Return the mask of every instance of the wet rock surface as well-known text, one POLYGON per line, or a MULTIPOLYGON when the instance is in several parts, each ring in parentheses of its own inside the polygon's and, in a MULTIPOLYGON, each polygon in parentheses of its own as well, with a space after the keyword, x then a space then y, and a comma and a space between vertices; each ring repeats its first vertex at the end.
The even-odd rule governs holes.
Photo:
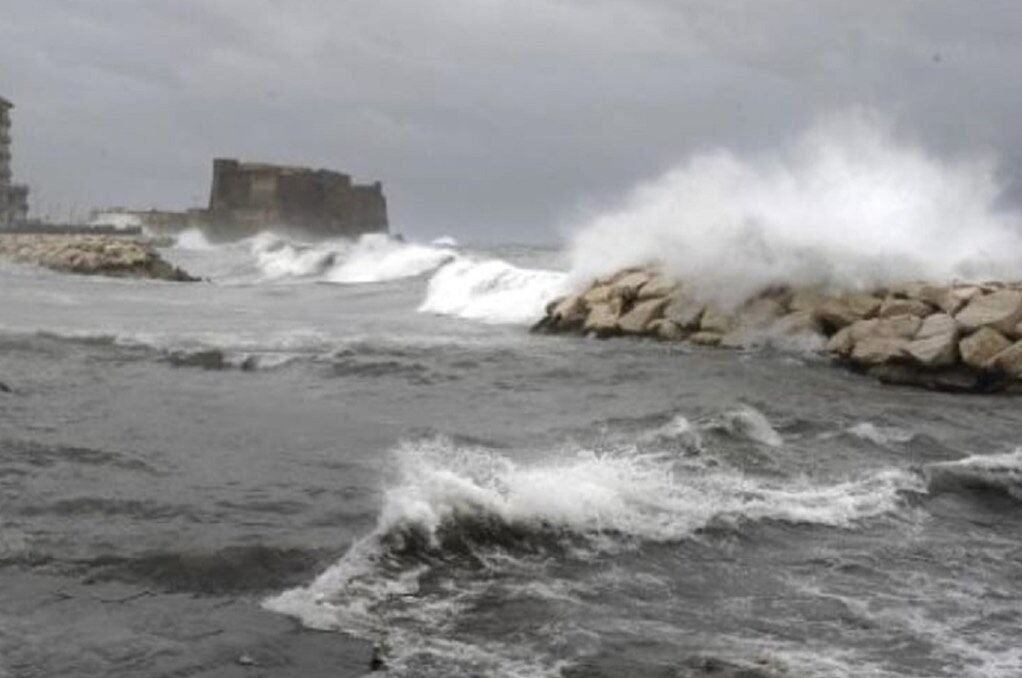
POLYGON ((0 236, 0 257, 20 263, 39 266, 63 273, 156 279, 181 282, 191 282, 199 280, 163 259, 152 244, 144 239, 107 235, 69 235, 12 234, 0 236))
POLYGON ((583 290, 549 303, 545 317, 532 328, 535 332, 578 333, 597 337, 632 336, 736 349, 766 344, 809 346, 851 368, 871 375, 886 383, 917 386, 937 390, 986 392, 1018 389, 1022 380, 1022 282, 953 283, 941 286, 917 280, 870 290, 842 291, 777 287, 765 290, 735 307, 726 308, 699 296, 692 285, 672 279, 655 269, 632 268, 594 281, 583 290))

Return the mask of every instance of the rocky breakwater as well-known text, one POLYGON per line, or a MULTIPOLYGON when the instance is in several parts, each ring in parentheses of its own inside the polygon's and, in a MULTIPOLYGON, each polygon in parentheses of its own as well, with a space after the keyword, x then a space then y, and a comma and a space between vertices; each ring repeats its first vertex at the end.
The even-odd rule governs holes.
POLYGON ((142 239, 108 235, 0 234, 0 256, 16 262, 40 266, 60 272, 87 275, 146 278, 187 282, 198 280, 182 270, 170 264, 159 255, 152 244, 142 239))
POLYGON ((702 299, 691 285, 669 278, 653 269, 630 269, 594 281, 582 291, 552 301, 532 331, 554 333, 575 333, 597 337, 636 336, 727 348, 741 348, 764 344, 795 346, 831 356, 839 363, 887 382, 943 390, 985 392, 1022 389, 1022 283, 985 282, 938 285, 915 281, 866 291, 839 292, 816 289, 769 288, 731 309, 702 299))

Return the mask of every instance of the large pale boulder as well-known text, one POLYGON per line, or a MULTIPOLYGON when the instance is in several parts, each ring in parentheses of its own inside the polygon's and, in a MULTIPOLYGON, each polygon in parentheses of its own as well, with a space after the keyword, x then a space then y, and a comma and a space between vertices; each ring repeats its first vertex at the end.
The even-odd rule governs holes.
POLYGON ((647 333, 663 341, 679 341, 686 338, 687 332, 676 323, 665 318, 660 318, 651 322, 647 328, 647 333))
POLYGON ((954 334, 957 339, 959 327, 953 317, 945 313, 935 313, 926 317, 915 336, 916 339, 923 339, 935 336, 954 334))
POLYGON ((888 297, 883 302, 878 313, 879 317, 884 318, 907 315, 923 318, 929 315, 933 312, 933 308, 925 302, 915 299, 904 299, 893 297, 888 297))
POLYGON ((558 302, 548 310, 548 315, 555 329, 567 330, 580 328, 584 322, 588 313, 588 306, 580 295, 569 295, 558 302))
POLYGON ((829 298, 816 307, 815 311, 817 316, 824 325, 836 329, 840 329, 858 320, 875 317, 882 303, 877 297, 862 293, 850 293, 834 298, 829 298))
POLYGON ((771 325, 779 318, 785 314, 785 307, 780 301, 771 297, 760 297, 749 302, 739 309, 735 317, 735 324, 740 328, 749 330, 762 329, 771 325))
POLYGON ((611 298, 611 287, 608 285, 596 283, 582 294, 582 298, 585 303, 590 306, 595 304, 608 302, 611 298))
POLYGON ((965 303, 966 299, 956 293, 952 287, 947 286, 929 285, 924 285, 919 292, 919 299, 949 314, 955 314, 965 303))
POLYGON ((801 288, 793 291, 787 306, 791 312, 805 311, 812 312, 823 303, 826 297, 821 289, 817 288, 801 288))
POLYGON ((653 276, 639 289, 636 297, 638 301, 642 301, 655 298, 667 297, 680 286, 677 280, 659 274, 653 276))
POLYGON ((1000 333, 988 327, 983 327, 959 342, 959 349, 962 361, 965 364, 978 369, 984 369, 988 367, 992 359, 1010 346, 1011 342, 1000 333))
POLYGON ((929 368, 951 366, 957 362, 958 355, 957 332, 943 333, 911 341, 905 348, 905 352, 916 362, 925 367, 929 368))
POLYGON ((583 325, 583 331, 588 334, 591 333, 601 337, 610 336, 617 333, 618 329, 618 314, 614 308, 609 304, 595 304, 590 309, 583 325))
POLYGON ((855 344, 855 341, 852 335, 852 326, 846 326, 831 336, 828 340, 825 346, 825 350, 831 353, 835 353, 842 356, 848 356, 851 352, 855 344))
POLYGON ((862 365, 876 365, 903 359, 906 355, 905 350, 908 344, 906 339, 896 337, 870 336, 855 343, 850 356, 853 361, 862 365))
POLYGON ((652 321, 660 318, 668 300, 661 297, 638 302, 632 309, 620 317, 618 321, 618 326, 621 332, 628 334, 642 334, 652 321))
POLYGON ((683 290, 679 290, 671 295, 668 305, 664 308, 664 317, 676 323, 682 328, 688 330, 695 330, 699 328, 701 319, 706 307, 705 303, 699 301, 694 297, 683 290))
POLYGON ((712 346, 720 345, 723 335, 717 332, 707 331, 700 331, 689 336, 689 341, 697 345, 712 346))
POLYGON ((782 303, 772 297, 761 297, 751 301, 740 308, 734 317, 731 330, 722 338, 721 345, 728 347, 741 347, 753 345, 762 342, 770 327, 785 313, 785 308, 782 303))
POLYGON ((707 306, 702 316, 700 323, 700 328, 702 332, 709 332, 724 335, 733 329, 734 325, 734 317, 717 306, 712 304, 707 306))
POLYGON ((999 353, 991 360, 990 364, 998 370, 1013 379, 1022 379, 1022 341, 1018 341, 999 353))
POLYGON ((914 338, 924 322, 919 317, 912 315, 901 315, 897 316, 877 319, 876 323, 873 327, 872 332, 872 336, 909 339, 914 338))
POLYGON ((1005 335, 1012 335, 1015 331, 1016 326, 1022 319, 1022 291, 1005 289, 996 291, 982 296, 976 296, 960 311, 955 316, 956 321, 968 331, 976 330, 981 327, 989 327, 1005 335))
POLYGON ((611 296, 620 298, 629 301, 636 298, 640 289, 651 280, 651 274, 642 270, 638 270, 629 272, 613 281, 610 286, 611 288, 611 296))
POLYGON ((802 310, 789 313, 777 319, 771 327, 771 331, 779 336, 790 336, 812 334, 820 334, 822 329, 818 320, 812 312, 808 310, 802 310))

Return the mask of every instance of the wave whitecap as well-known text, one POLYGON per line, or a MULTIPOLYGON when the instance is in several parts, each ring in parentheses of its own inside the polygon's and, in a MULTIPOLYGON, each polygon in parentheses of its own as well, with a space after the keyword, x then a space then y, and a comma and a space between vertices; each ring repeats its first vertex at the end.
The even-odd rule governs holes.
POLYGON ((425 299, 419 309, 420 312, 448 315, 491 323, 521 324, 535 321, 541 317, 546 303, 563 292, 567 275, 556 271, 520 268, 499 259, 479 261, 468 258, 460 258, 439 269, 430 279, 425 299))
MULTIPOLYGON (((436 554, 474 552, 479 555, 495 548, 509 554, 541 544, 568 542, 596 549, 638 541, 671 541, 685 538, 710 525, 751 520, 769 520, 847 527, 856 521, 892 512, 900 505, 902 492, 920 490, 918 476, 907 471, 886 470, 843 482, 820 486, 806 481, 773 481, 752 477, 695 459, 662 453, 596 453, 583 451, 564 459, 541 464, 522 464, 490 450, 457 446, 443 438, 404 444, 397 451, 398 482, 387 492, 375 530, 308 586, 290 590, 265 602, 268 609, 294 616, 313 628, 365 631, 375 627, 365 596, 393 595, 402 580, 393 573, 376 581, 401 553, 436 554)), ((406 568, 401 571, 413 579, 419 575, 406 568)))
POLYGON ((985 455, 973 455, 960 460, 930 464, 924 470, 929 486, 929 490, 934 493, 960 491, 964 489, 991 490, 1004 493, 1016 500, 1022 501, 1022 447, 1010 453, 985 455))

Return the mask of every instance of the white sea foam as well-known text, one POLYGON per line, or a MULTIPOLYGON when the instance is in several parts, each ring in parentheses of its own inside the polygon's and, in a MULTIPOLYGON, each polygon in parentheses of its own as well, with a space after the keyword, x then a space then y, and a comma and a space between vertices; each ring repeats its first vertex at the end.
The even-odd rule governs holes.
POLYGON ((848 433, 863 440, 871 442, 877 445, 882 446, 892 443, 905 443, 911 441, 915 435, 912 432, 894 427, 877 426, 871 422, 860 422, 846 429, 848 433))
POLYGON ((994 163, 984 158, 947 162, 899 140, 874 117, 857 112, 823 121, 789 148, 772 155, 745 158, 724 150, 696 156, 662 177, 640 187, 619 207, 580 225, 571 247, 573 280, 580 282, 627 266, 660 260, 669 272, 694 283, 704 296, 730 305, 771 284, 819 284, 853 288, 912 278, 946 280, 956 277, 1017 278, 1022 272, 1022 217, 997 210, 1001 190, 995 179, 994 163))
POLYGON ((387 281, 418 276, 433 270, 454 258, 456 254, 450 247, 415 244, 400 241, 383 234, 367 234, 354 241, 341 238, 314 242, 305 242, 265 231, 244 241, 252 256, 261 281, 309 280, 351 284, 387 281))
POLYGON ((269 609, 295 616, 313 628, 365 629, 374 622, 365 614, 371 605, 364 597, 390 596, 413 585, 411 580, 372 576, 384 558, 381 539, 416 533, 435 549, 442 548, 440 535, 443 530, 458 530, 461 520, 484 519, 520 529, 563 531, 580 536, 617 535, 618 539, 669 541, 684 538, 716 521, 772 520, 846 527, 859 520, 885 514, 899 507, 901 491, 920 489, 918 476, 904 471, 884 470, 834 484, 815 484, 808 481, 767 481, 720 468, 679 467, 670 455, 628 452, 600 454, 586 452, 541 464, 520 464, 492 451, 457 446, 444 439, 404 444, 397 452, 397 483, 386 493, 376 530, 307 587, 290 590, 265 602, 269 609))
POLYGON ((203 231, 197 227, 192 227, 183 231, 176 236, 174 242, 176 247, 184 250, 203 251, 213 250, 216 246, 211 243, 203 231))
POLYGON ((725 431, 730 435, 743 438, 771 447, 779 447, 783 445, 783 439, 763 413, 750 406, 744 405, 723 414, 718 422, 714 422, 714 426, 725 431))
POLYGON ((425 299, 419 309, 420 312, 450 315, 492 323, 504 323, 515 324, 533 322, 541 317, 546 303, 564 291, 566 274, 555 271, 519 268, 504 261, 495 259, 479 261, 463 256, 439 269, 430 280, 425 299))
POLYGON ((970 456, 960 460, 930 464, 924 468, 931 492, 953 491, 963 488, 995 489, 1003 491, 1018 500, 1022 500, 1022 447, 1010 453, 970 456))
POLYGON ((327 273, 325 279, 332 282, 349 283, 377 282, 417 276, 429 272, 450 261, 456 256, 450 246, 436 243, 430 246, 401 242, 382 235, 370 234, 363 237, 349 249, 327 273))

